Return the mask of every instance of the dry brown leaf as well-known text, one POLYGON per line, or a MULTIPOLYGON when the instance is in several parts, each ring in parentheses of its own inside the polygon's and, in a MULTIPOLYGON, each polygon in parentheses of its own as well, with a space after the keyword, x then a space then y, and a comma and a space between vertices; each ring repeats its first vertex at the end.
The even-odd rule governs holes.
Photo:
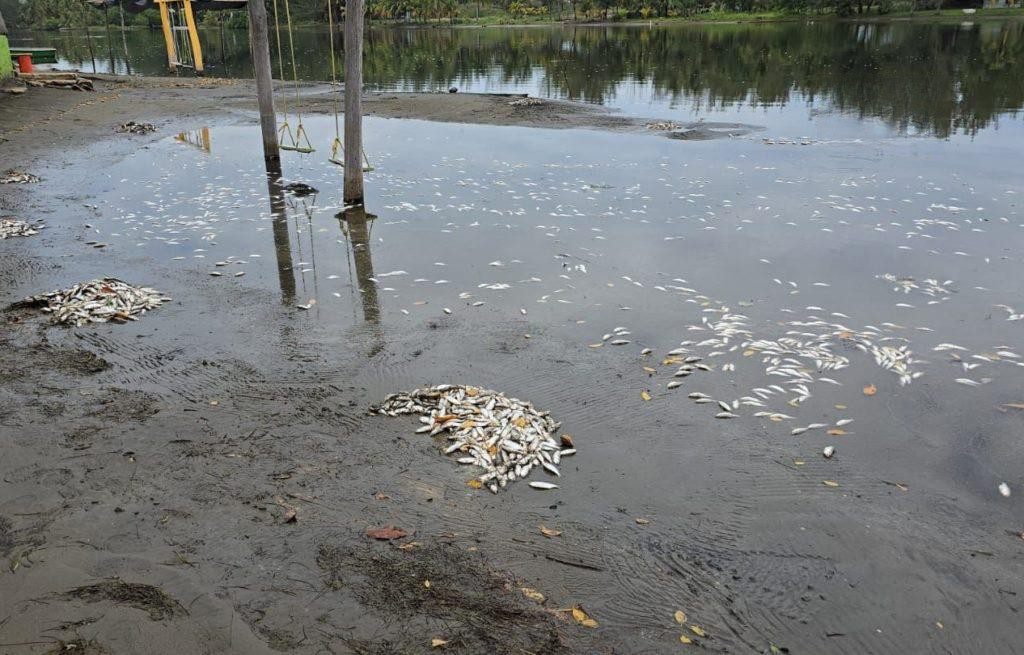
POLYGON ((481 489, 483 486, 483 482, 475 478, 467 481, 467 486, 474 489, 481 489))
POLYGON ((678 624, 686 624, 686 613, 681 610, 677 610, 674 614, 674 618, 678 624))
POLYGON ((696 635, 700 637, 706 637, 707 633, 698 625, 690 625, 690 630, 696 635))
POLYGON ((581 625, 590 628, 596 628, 599 624, 592 618, 580 607, 576 606, 571 610, 573 618, 581 625))
POLYGON ((546 600, 544 595, 540 592, 531 588, 523 587, 522 586, 521 590, 524 595, 531 600, 538 603, 542 603, 546 600))
POLYGON ((831 480, 824 480, 823 483, 825 486, 832 487, 838 487, 840 486, 838 482, 831 480))
POLYGON ((411 550, 420 546, 420 542, 413 541, 397 546, 398 549, 403 550, 411 550))
POLYGON ((640 395, 643 401, 650 401, 652 397, 648 391, 644 390, 645 391, 642 391, 640 395))
POLYGON ((562 531, 548 528, 543 525, 539 526, 540 531, 545 537, 552 538, 562 535, 562 531))
POLYGON ((757 351, 756 351, 752 349, 748 349, 748 350, 743 351, 742 356, 747 357, 754 355, 757 351))
POLYGON ((367 529, 366 534, 368 537, 379 540, 392 540, 405 537, 408 533, 402 529, 392 526, 387 526, 383 527, 367 529))
POLYGON ((440 648, 444 646, 449 643, 448 640, 443 639, 439 638, 433 638, 431 641, 431 648, 440 648))
POLYGON ((525 417, 519 416, 514 419, 513 422, 517 427, 521 428, 525 428, 527 425, 527 421, 525 417))
POLYGON ((562 445, 570 448, 574 447, 574 443, 572 435, 564 434, 560 437, 562 445))
POLYGON ((470 397, 474 397, 479 394, 479 390, 477 388, 470 386, 466 386, 465 391, 466 395, 470 397))
POLYGON ((378 492, 374 494, 374 498, 379 501, 390 500, 391 497, 382 491, 378 491, 378 492))
POLYGON ((839 436, 846 435, 847 431, 841 428, 828 429, 827 434, 833 436, 839 436))
POLYGON ((867 396, 874 396, 877 392, 877 388, 874 384, 869 384, 863 388, 863 394, 867 396))
POLYGON ((668 357, 662 360, 661 364, 666 366, 671 365, 680 364, 682 360, 678 358, 674 357, 668 357))

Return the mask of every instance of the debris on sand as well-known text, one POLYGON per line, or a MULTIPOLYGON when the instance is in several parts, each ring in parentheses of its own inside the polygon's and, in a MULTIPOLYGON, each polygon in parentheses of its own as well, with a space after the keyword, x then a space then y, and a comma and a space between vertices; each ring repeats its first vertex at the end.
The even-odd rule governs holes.
POLYGON ((0 184, 19 184, 36 183, 41 180, 38 176, 15 169, 9 169, 0 176, 0 184))
POLYGON ((151 123, 139 123, 135 121, 129 121, 122 124, 115 129, 116 133, 121 133, 141 135, 147 134, 156 131, 157 128, 151 123))
POLYGON ((45 226, 40 223, 32 224, 19 220, 7 218, 0 218, 0 241, 10 237, 21 236, 31 236, 36 234, 45 226))
POLYGON ((39 73, 26 75, 22 76, 25 82, 28 86, 39 87, 60 88, 81 91, 93 91, 94 89, 92 80, 81 76, 75 72, 54 71, 54 72, 39 73))
POLYGON ((81 326, 90 323, 122 322, 135 319, 149 311, 172 299, 149 287, 136 287, 115 278, 103 278, 34 296, 11 306, 14 307, 41 307, 42 312, 51 313, 54 322, 81 326))
POLYGON ((136 608, 147 612, 151 620, 158 621, 188 613, 182 605, 157 587, 146 584, 124 582, 116 577, 99 583, 77 587, 65 593, 64 598, 83 600, 89 602, 107 601, 136 608))
POLYGON ((523 97, 509 102, 508 104, 512 107, 531 107, 540 106, 544 104, 543 100, 537 98, 527 97, 523 97))
MULTIPOLYGON (((536 410, 531 403, 508 397, 498 392, 470 386, 444 384, 387 396, 381 405, 370 407, 371 413, 389 416, 417 414, 424 425, 416 432, 435 436, 446 431, 449 444, 445 449, 446 454, 457 455, 459 464, 472 464, 486 471, 475 479, 495 493, 514 480, 526 478, 534 468, 542 468, 552 475, 561 476, 558 467, 561 457, 575 454, 575 448, 564 448, 552 435, 561 427, 548 413, 536 410)), ((535 488, 558 488, 547 483, 530 483, 535 488)))

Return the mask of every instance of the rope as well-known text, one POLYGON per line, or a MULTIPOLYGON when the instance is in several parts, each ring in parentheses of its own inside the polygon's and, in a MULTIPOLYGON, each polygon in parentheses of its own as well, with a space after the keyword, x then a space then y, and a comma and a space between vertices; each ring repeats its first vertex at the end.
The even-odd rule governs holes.
MULTIPOLYGON (((329 24, 329 36, 332 82, 332 86, 338 86, 335 55, 334 42, 333 13, 332 0, 327 0, 327 5, 329 24)), ((340 88, 337 93, 332 93, 332 99, 335 127, 335 140, 340 142, 340 131, 338 113, 339 115, 337 98, 340 93, 340 88)))
MULTIPOLYGON (((277 51, 279 67, 279 76, 281 80, 286 80, 285 75, 283 61, 283 55, 280 31, 280 25, 277 0, 273 0, 273 8, 275 28, 277 51)), ((287 120, 287 99, 285 96, 282 100, 283 112, 287 120)))

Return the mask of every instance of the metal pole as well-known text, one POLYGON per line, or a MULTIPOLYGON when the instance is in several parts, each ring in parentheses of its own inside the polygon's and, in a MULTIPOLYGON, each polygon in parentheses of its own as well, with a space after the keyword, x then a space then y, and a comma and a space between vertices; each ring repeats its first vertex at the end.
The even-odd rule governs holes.
POLYGON ((343 197, 345 203, 362 204, 364 199, 363 170, 362 115, 361 97, 362 91, 362 63, 363 17, 364 5, 363 0, 346 0, 344 36, 345 68, 344 129, 345 158, 344 163, 344 182, 343 197))
POLYGON ((247 2, 248 10, 250 39, 256 84, 265 161, 271 163, 281 161, 277 138, 276 117, 273 100, 273 89, 266 9, 263 0, 250 0, 247 2))

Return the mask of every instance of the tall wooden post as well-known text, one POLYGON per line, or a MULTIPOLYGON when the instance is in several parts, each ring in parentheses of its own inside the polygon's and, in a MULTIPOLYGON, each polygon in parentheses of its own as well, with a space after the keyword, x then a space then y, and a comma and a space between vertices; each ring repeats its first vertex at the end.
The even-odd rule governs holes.
POLYGON ((269 163, 280 162, 280 154, 277 137, 276 117, 273 100, 273 88, 266 8, 263 0, 250 0, 246 3, 248 8, 250 40, 255 76, 265 161, 269 163))
POLYGON ((344 35, 345 66, 344 131, 345 158, 344 163, 344 184, 343 197, 345 203, 362 204, 364 199, 363 170, 362 115, 361 97, 362 93, 362 54, 364 11, 364 0, 346 0, 344 35))

